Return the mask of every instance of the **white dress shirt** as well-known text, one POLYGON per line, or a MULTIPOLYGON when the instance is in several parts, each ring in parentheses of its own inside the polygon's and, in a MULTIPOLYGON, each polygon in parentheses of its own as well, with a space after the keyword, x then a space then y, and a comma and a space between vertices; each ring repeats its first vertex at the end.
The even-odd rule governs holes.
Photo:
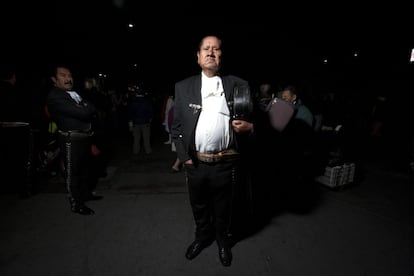
POLYGON ((230 141, 230 130, 231 132, 230 123, 230 112, 226 100, 221 78, 217 76, 209 78, 202 72, 202 83, 201 87, 202 105, 200 116, 197 124, 195 136, 196 150, 203 153, 214 153, 228 148, 230 141))

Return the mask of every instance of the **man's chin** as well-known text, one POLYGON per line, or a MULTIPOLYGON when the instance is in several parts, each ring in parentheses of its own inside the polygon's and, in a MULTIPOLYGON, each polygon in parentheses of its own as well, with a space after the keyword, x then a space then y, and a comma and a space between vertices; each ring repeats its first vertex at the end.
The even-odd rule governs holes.
POLYGON ((217 71, 219 70, 219 66, 217 64, 213 63, 206 63, 204 67, 206 69, 212 71, 217 71))

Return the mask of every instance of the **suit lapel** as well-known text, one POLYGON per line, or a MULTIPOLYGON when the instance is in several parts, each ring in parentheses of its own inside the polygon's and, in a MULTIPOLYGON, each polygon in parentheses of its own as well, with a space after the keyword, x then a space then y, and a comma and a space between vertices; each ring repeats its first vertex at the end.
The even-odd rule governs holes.
POLYGON ((195 78, 194 83, 194 87, 193 91, 195 94, 194 96, 196 100, 196 103, 200 105, 202 104, 201 91, 201 73, 198 78, 195 78))
POLYGON ((228 103, 233 101, 233 84, 230 78, 229 78, 225 76, 220 77, 222 78, 223 87, 225 94, 226 100, 228 103))

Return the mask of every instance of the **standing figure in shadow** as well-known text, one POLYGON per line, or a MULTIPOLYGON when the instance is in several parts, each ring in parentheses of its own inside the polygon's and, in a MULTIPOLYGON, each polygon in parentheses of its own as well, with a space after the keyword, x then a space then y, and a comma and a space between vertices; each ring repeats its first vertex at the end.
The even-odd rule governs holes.
POLYGON ((71 70, 66 65, 57 65, 53 71, 51 78, 54 85, 47 96, 47 107, 52 119, 56 123, 58 130, 58 142, 60 146, 63 160, 63 168, 66 187, 68 194, 68 198, 72 212, 84 215, 90 215, 95 214, 93 210, 85 205, 85 201, 101 199, 103 197, 92 195, 89 184, 92 161, 92 155, 99 155, 99 150, 93 142, 93 137, 94 133, 92 127, 93 116, 96 116, 96 109, 94 105, 84 100, 73 88, 74 84, 71 70))

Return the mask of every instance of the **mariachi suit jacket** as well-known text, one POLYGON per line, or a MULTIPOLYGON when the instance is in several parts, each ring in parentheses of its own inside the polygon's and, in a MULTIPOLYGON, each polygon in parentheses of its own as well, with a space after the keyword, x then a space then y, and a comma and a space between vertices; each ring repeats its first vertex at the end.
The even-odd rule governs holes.
POLYGON ((96 108, 90 103, 86 105, 76 103, 67 92, 59 88, 53 87, 47 96, 47 100, 46 103, 53 120, 57 125, 59 130, 64 131, 86 131, 90 130, 93 116, 96 112, 96 108))
MULTIPOLYGON (((195 155, 195 131, 197 122, 202 108, 201 87, 201 74, 199 74, 185 79, 176 83, 175 86, 175 100, 174 117, 172 125, 171 134, 177 150, 177 157, 183 162, 189 159, 196 160, 195 155)), ((232 112, 233 99, 233 95, 235 87, 244 86, 248 86, 248 82, 238 77, 231 75, 221 76, 224 91, 227 102, 229 106, 230 112, 232 112)), ((237 146, 237 134, 235 138, 237 146)))

